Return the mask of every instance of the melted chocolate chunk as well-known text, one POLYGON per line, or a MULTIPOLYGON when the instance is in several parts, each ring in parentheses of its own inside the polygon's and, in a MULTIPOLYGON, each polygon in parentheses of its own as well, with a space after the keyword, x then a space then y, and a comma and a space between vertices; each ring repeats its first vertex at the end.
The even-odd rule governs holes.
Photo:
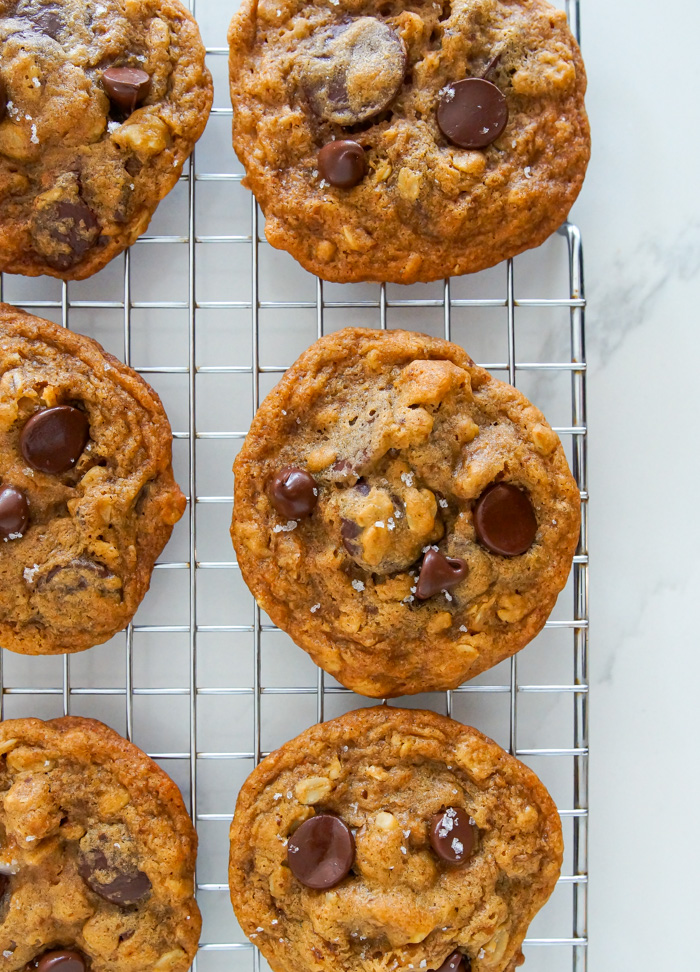
POLYGON ((12 487, 0 488, 0 539, 7 540, 11 538, 16 538, 24 532, 29 519, 29 505, 26 495, 21 491, 12 487))
POLYGON ((35 967, 38 972, 85 972, 86 968, 86 963, 83 957, 79 952, 71 950, 55 950, 46 953, 37 960, 35 967))
POLYGON ((50 6, 42 8, 37 14, 32 17, 32 23, 44 34, 56 40, 64 26, 59 12, 56 7, 50 6))
POLYGON ((345 126, 358 124, 378 114, 388 106, 397 94, 403 82, 406 68, 406 52, 402 40, 394 30, 382 21, 372 17, 361 17, 335 28, 316 40, 312 49, 300 53, 302 84, 314 112, 326 121, 345 126))
POLYGON ((106 840, 102 844, 102 848, 92 846, 85 850, 81 849, 78 866, 78 872, 90 889, 106 901, 122 906, 129 906, 137 903, 149 894, 152 886, 149 878, 145 873, 137 869, 127 857, 121 857, 113 844, 106 840))
POLYGON ((337 140, 327 143, 318 153, 318 165, 320 176, 333 186, 340 188, 351 188, 360 183, 366 174, 367 168, 364 150, 357 142, 350 140, 337 140))
POLYGON ((146 99, 151 87, 151 78, 144 70, 126 67, 113 67, 106 70, 102 76, 103 87, 111 101, 124 113, 129 115, 146 99))
POLYGON ((89 424, 86 414, 71 406, 57 406, 37 413, 30 418, 23 428, 20 438, 21 451, 28 464, 37 471, 55 475, 67 472, 75 466, 84 449, 89 437, 89 424))
POLYGON ((437 970, 431 970, 431 972, 470 972, 471 966, 469 959, 457 950, 449 955, 437 970))
POLYGON ((3 874, 0 874, 0 897, 4 894, 7 889, 9 885, 9 877, 3 874))
POLYGON ((66 269, 82 258, 87 251, 93 247, 100 237, 100 225, 94 212, 85 203, 59 202, 55 207, 54 213, 55 221, 50 233, 55 240, 68 246, 70 251, 55 258, 62 266, 56 266, 60 269, 66 269))
POLYGON ((0 80, 0 122, 3 120, 6 114, 7 102, 7 95, 5 86, 1 78, 0 80))
POLYGON ((65 564, 55 566, 37 580, 36 587, 38 591, 42 591, 56 580, 52 586, 54 591, 58 590, 63 595, 67 595, 84 590, 91 586, 95 587, 102 596, 107 596, 114 591, 108 590, 107 586, 98 584, 100 580, 116 576, 104 565, 83 557, 72 560, 65 564))
POLYGON ((493 143, 503 132, 508 122, 508 107, 505 97, 498 87, 485 79, 477 78, 468 78, 449 85, 443 90, 437 109, 437 120, 439 128, 448 140, 459 147, 467 149, 482 149, 493 143))
POLYGON ((431 844, 439 859, 450 865, 457 866, 464 864, 472 855, 476 840, 476 826, 471 823, 468 812, 462 808, 449 807, 431 817, 429 831, 431 844))
POLYGON ((420 600, 425 600, 442 591, 449 591, 458 586, 468 573, 468 564, 460 558, 449 558, 431 548, 425 554, 416 590, 416 597, 420 600))
POLYGON ((537 520, 529 495, 512 483, 498 483, 487 488, 481 495, 474 506, 473 517, 475 530, 481 543, 494 553, 511 557, 523 554, 530 548, 536 536, 538 527, 537 520))
POLYGON ((355 843, 352 833, 346 824, 338 817, 328 814, 319 814, 304 822, 288 840, 288 864, 294 875, 304 886, 316 889, 328 889, 339 883, 349 872, 354 862, 355 854, 355 843))
POLYGON ((315 481, 309 473, 296 467, 288 466, 280 470, 274 478, 270 487, 270 499, 277 512, 289 519, 297 519, 310 516, 317 503, 317 489, 315 481))

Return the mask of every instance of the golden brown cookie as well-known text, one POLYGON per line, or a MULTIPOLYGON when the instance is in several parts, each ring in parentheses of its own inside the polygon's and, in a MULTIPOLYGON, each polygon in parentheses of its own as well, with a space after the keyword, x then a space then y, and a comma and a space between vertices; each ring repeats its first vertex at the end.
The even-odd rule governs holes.
POLYGON ((431 712, 379 707, 353 712, 310 729, 268 757, 254 771, 241 789, 231 830, 230 885, 234 910, 243 930, 260 949, 274 972, 377 972, 381 970, 439 970, 446 972, 512 972, 522 961, 521 946, 531 919, 548 899, 558 879, 562 858, 562 833, 556 807, 535 774, 478 731, 431 712))
POLYGON ((105 351, 94 341, 0 303, 0 646, 31 655, 80 651, 108 640, 129 623, 149 587, 152 569, 185 508, 185 498, 172 477, 170 427, 158 395, 134 372, 105 351))
POLYGON ((160 200, 173 188, 194 145, 204 130, 213 98, 211 78, 205 64, 205 53, 196 23, 178 0, 0 0, 0 271, 30 275, 47 274, 68 280, 82 279, 95 273, 143 234, 160 200))
POLYGON ((266 215, 266 237, 273 246, 289 251, 306 269, 330 281, 426 281, 480 270, 542 243, 565 220, 581 188, 590 154, 590 132, 584 104, 586 76, 579 48, 568 28, 565 14, 543 0, 445 0, 441 3, 341 0, 244 0, 229 30, 234 147, 247 172, 246 181, 266 215))
POLYGON ((14 972, 37 968, 41 972, 187 972, 196 952, 202 920, 193 895, 197 837, 177 786, 151 759, 102 723, 88 719, 67 717, 45 722, 33 718, 0 722, 0 970, 14 972))
POLYGON ((378 698, 453 688, 518 651, 541 630, 567 578, 580 529, 580 498, 560 442, 540 411, 515 389, 491 377, 458 346, 414 332, 348 329, 321 339, 304 353, 262 404, 235 464, 235 498, 232 535, 243 576, 264 611, 327 671, 356 692, 378 698))

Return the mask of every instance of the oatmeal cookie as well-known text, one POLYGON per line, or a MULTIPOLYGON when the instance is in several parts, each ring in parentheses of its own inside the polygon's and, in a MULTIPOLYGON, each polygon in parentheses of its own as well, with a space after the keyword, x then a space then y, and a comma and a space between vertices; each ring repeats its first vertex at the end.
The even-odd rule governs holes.
POLYGON ((212 103, 212 85, 198 28, 186 8, 177 0, 0 0, 0 271, 30 275, 47 274, 67 280, 89 278, 144 233, 159 202, 177 183, 183 166, 204 129, 212 103))
POLYGON ((187 972, 196 952, 202 919, 194 899, 194 872, 197 837, 176 785, 151 759, 102 723, 89 719, 67 717, 45 722, 35 719, 21 719, 0 723, 0 964, 1 972, 144 972, 187 972))
POLYGON ((481 270, 543 242, 565 220, 581 188, 590 154, 590 133, 584 102, 587 80, 579 48, 562 13, 543 0, 291 0, 244 0, 229 30, 234 147, 247 172, 245 183, 255 194, 266 216, 266 236, 271 245, 288 251, 308 270, 330 281, 425 281, 481 270))
POLYGON ((242 929, 261 950, 274 972, 376 972, 399 969, 451 972, 512 972, 522 961, 521 946, 531 920, 548 899, 558 879, 562 858, 562 833, 556 807, 535 774, 478 731, 431 712, 380 707, 353 712, 309 730, 268 757, 254 771, 241 790, 231 831, 230 884, 233 906, 242 929))
POLYGON ((172 477, 170 427, 158 395, 136 374, 92 340, 4 305, 0 305, 0 646, 31 655, 79 651, 104 642, 128 624, 149 587, 153 566, 185 509, 185 498, 172 477))
POLYGON ((558 437, 540 412, 515 389, 493 378, 456 345, 414 332, 348 329, 324 337, 306 351, 262 404, 235 464, 235 498, 232 535, 243 576, 264 611, 328 672, 356 692, 376 698, 453 688, 521 649, 541 630, 568 576, 580 527, 580 498, 558 437))

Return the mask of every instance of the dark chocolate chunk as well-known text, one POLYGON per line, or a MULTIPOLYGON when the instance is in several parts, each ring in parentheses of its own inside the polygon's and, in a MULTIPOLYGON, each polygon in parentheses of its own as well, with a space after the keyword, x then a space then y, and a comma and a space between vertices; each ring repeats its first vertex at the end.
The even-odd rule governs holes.
POLYGON ((88 206, 81 202, 59 202, 55 207, 54 212, 55 222, 51 229, 51 235, 58 242, 67 245, 71 252, 58 256, 59 269, 66 269, 78 261, 98 241, 100 234, 100 226, 95 214, 88 206))
POLYGON ((0 538, 4 540, 23 534, 29 519, 29 505, 26 495, 21 491, 10 486, 0 489, 0 538))
POLYGON ((270 495, 271 501, 277 512, 289 519, 297 519, 310 516, 317 503, 317 489, 315 481, 309 473, 296 467, 288 466, 280 470, 273 479, 270 488, 270 495))
POLYGON ((64 25, 58 10, 52 6, 48 6, 42 8, 36 15, 32 17, 32 21, 36 28, 46 35, 56 40, 64 25))
POLYGON ((326 121, 345 126, 351 126, 362 122, 384 110, 396 96, 402 84, 406 68, 406 52, 403 42, 396 32, 384 22, 372 17, 361 17, 330 31, 314 41, 313 49, 300 53, 302 83, 314 112, 326 121))
POLYGON ((7 889, 9 885, 9 876, 2 874, 0 874, 0 897, 4 894, 7 889))
POLYGON ((318 166, 321 177, 333 186, 341 188, 351 188, 360 183, 366 174, 367 168, 364 150, 357 142, 350 140, 337 140, 327 143, 318 153, 318 166))
POLYGON ((468 78, 449 85, 442 91, 437 110, 437 120, 439 128, 449 141, 461 148, 470 149, 481 149, 491 144, 504 132, 508 119, 508 107, 505 97, 498 87, 486 80, 479 78, 468 78))
POLYGON ((78 872, 90 889, 108 902, 122 906, 129 906, 143 899, 151 890, 151 881, 145 873, 139 870, 125 857, 121 859, 114 852, 114 848, 109 848, 109 843, 104 842, 105 851, 92 847, 80 853, 78 865, 78 872))
POLYGON ((82 955, 76 951, 70 950, 56 950, 47 952, 36 961, 36 968, 37 972, 85 972, 86 968, 86 963, 82 955))
POLYGON ((458 586, 468 573, 468 564, 460 558, 449 558, 431 548, 426 551, 420 573, 415 596, 420 600, 425 600, 442 591, 449 591, 458 586))
POLYGON ((448 956, 439 968, 433 972, 470 972, 471 966, 469 959, 457 950, 448 956))
POLYGON ((51 584, 53 591, 64 597, 79 591, 85 590, 90 586, 103 596, 115 593, 109 589, 109 585, 100 584, 100 581, 116 576, 104 565, 84 557, 80 557, 63 564, 54 566, 44 575, 40 575, 36 583, 37 590, 42 591, 51 584))
POLYGON ((481 495, 475 504, 473 513, 474 527, 481 543, 494 553, 506 556, 517 556, 527 552, 536 537, 538 527, 537 520, 531 501, 527 493, 511 483, 498 483, 487 488, 481 495))
POLYGON ((293 874, 303 885, 315 889, 328 889, 339 883, 349 872, 354 862, 355 854, 355 843, 352 833, 346 824, 338 817, 328 814, 319 814, 304 822, 288 840, 288 862, 293 874))
POLYGON ((111 101, 125 114, 130 114, 146 99, 151 87, 151 78, 144 70, 127 67, 113 67, 106 70, 102 76, 103 87, 111 101))
POLYGON ((470 822, 470 817, 467 811, 462 808, 450 807, 432 816, 429 827, 430 841, 437 856, 444 862, 451 865, 462 865, 471 857, 476 841, 476 826, 470 822))
POLYGON ((4 82, 0 78, 0 121, 2 121, 6 115, 7 101, 7 94, 4 82))
POLYGON ((81 455, 89 438, 89 423, 85 413, 71 406, 57 406, 37 413, 30 418, 23 428, 20 439, 21 451, 28 464, 38 471, 51 474, 65 473, 74 467, 81 455))

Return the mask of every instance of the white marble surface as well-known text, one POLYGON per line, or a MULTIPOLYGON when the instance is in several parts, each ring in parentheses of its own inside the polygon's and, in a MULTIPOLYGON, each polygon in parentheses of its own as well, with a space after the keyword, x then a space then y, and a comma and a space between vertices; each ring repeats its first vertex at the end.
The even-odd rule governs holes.
POLYGON ((589 300, 588 343, 590 365, 592 612, 590 969, 599 972, 697 969, 697 950, 691 934, 697 923, 699 851, 695 828, 700 791, 694 743, 700 728, 700 665, 694 611, 699 583, 697 496, 700 333, 697 328, 697 300, 700 277, 700 196, 697 190, 698 135, 694 122, 700 67, 697 54, 700 10, 692 0, 680 0, 668 8, 645 0, 583 0, 583 40, 590 81, 589 107, 596 145, 589 177, 575 215, 585 235, 589 300))

